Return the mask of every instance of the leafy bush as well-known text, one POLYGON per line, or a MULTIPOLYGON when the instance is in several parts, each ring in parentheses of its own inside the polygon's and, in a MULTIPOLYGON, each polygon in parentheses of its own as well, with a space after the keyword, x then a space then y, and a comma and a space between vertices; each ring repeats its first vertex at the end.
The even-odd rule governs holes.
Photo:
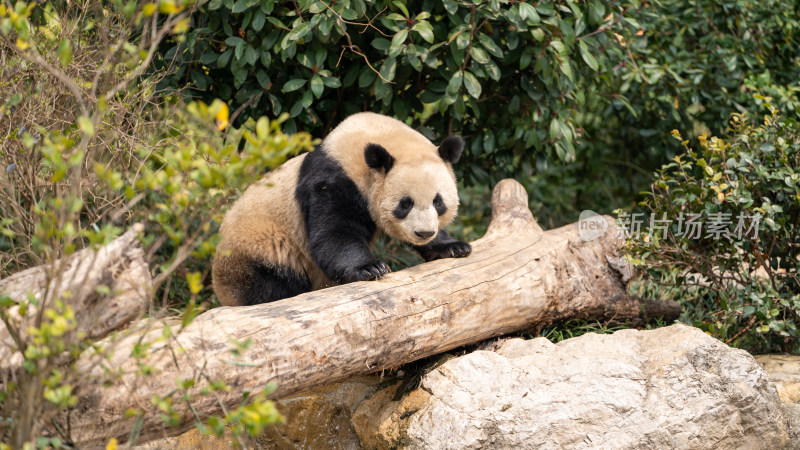
MULTIPOLYGON (((642 27, 634 38, 625 38, 626 57, 619 61, 620 66, 607 84, 585 85, 588 91, 586 107, 581 111, 578 123, 583 130, 582 147, 578 148, 578 163, 556 169, 567 182, 562 183, 552 197, 532 195, 532 199, 566 198, 552 206, 569 213, 569 202, 574 201, 573 215, 561 221, 575 221, 575 210, 634 206, 635 194, 649 186, 651 173, 682 150, 668 132, 676 128, 694 136, 707 132, 716 136, 724 132, 731 113, 749 112, 753 116, 760 114, 762 101, 756 95, 772 98, 771 104, 785 114, 793 114, 800 106, 800 30, 800 17, 796 2, 723 0, 659 0, 641 3, 641 7, 629 9, 628 14, 642 27), (612 96, 612 102, 601 100, 605 96, 612 96)), ((554 183, 553 176, 539 184, 554 183)))
MULTIPOLYGON (((724 341, 756 351, 800 351, 797 328, 800 323, 800 187, 800 125, 795 118, 781 118, 777 109, 766 103, 769 111, 761 123, 751 121, 746 113, 732 116, 730 136, 722 138, 699 136, 699 151, 692 150, 688 141, 681 141, 686 152, 658 171, 650 193, 642 203, 650 213, 650 222, 644 221, 643 234, 629 241, 634 263, 644 269, 647 283, 663 284, 685 305, 686 319, 724 341)), ((622 222, 631 230, 636 221, 629 217, 622 222)), ((650 292, 666 292, 650 285, 650 292)), ((672 134, 682 140, 678 131, 672 134)))
POLYGON ((800 105, 800 68, 798 52, 800 23, 794 3, 777 1, 701 0, 688 5, 683 0, 586 2, 560 0, 467 2, 420 0, 409 2, 346 0, 341 2, 299 1, 212 0, 194 17, 186 41, 163 46, 161 64, 178 70, 160 85, 165 89, 188 86, 185 92, 207 100, 220 97, 243 109, 240 117, 291 113, 288 130, 301 129, 321 138, 346 115, 367 109, 393 115, 437 138, 454 132, 466 136, 469 145, 464 160, 456 169, 468 185, 491 185, 502 177, 513 176, 529 189, 533 212, 549 226, 575 221, 580 209, 606 210, 634 204, 635 194, 649 183, 649 174, 680 150, 667 133, 673 129, 721 133, 731 112, 756 112, 760 102, 753 100, 753 93, 772 97, 774 106, 787 113, 800 105))
POLYGON ((290 113, 287 130, 302 129, 321 137, 348 114, 367 109, 395 116, 438 138, 458 132, 470 142, 461 172, 472 181, 488 184, 508 175, 532 174, 538 158, 556 156, 564 161, 575 161, 579 132, 575 118, 587 102, 586 79, 608 80, 624 50, 614 33, 632 35, 637 27, 625 14, 634 2, 551 0, 534 3, 501 1, 475 2, 424 0, 414 2, 347 0, 341 2, 301 1, 212 0, 195 16, 185 41, 163 50, 164 65, 177 65, 178 69, 162 86, 184 86, 201 98, 220 97, 244 108, 241 117, 290 113))

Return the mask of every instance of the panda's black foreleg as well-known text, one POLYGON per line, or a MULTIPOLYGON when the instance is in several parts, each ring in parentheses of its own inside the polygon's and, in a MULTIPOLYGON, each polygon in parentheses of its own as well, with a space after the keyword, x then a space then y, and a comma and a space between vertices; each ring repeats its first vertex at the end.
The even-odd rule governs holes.
POLYGON ((339 165, 327 156, 323 151, 317 150, 307 156, 301 167, 296 194, 303 215, 311 256, 322 271, 334 282, 341 283, 378 279, 390 271, 388 265, 372 256, 369 244, 377 229, 375 224, 371 219, 366 202, 351 179, 346 176, 339 165))
POLYGON ((411 246, 418 251, 425 261, 430 261, 445 258, 459 258, 468 256, 471 252, 471 245, 466 242, 457 240, 452 237, 443 229, 438 232, 436 237, 430 242, 421 246, 411 246))

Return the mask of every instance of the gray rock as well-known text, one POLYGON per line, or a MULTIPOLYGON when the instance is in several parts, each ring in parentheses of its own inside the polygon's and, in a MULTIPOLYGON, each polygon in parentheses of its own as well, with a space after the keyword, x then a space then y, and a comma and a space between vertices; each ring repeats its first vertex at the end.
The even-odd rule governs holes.
POLYGON ((385 405, 384 410, 370 413, 378 420, 372 425, 355 427, 360 436, 371 433, 379 434, 371 442, 378 447, 475 449, 482 448, 645 448, 652 449, 695 448, 785 448, 791 446, 787 423, 775 388, 769 381, 765 372, 748 353, 727 346, 695 328, 680 325, 649 331, 623 330, 610 335, 590 334, 553 344, 542 338, 532 340, 512 339, 499 342, 494 351, 481 350, 448 361, 423 377, 420 389, 405 396, 415 405, 403 405, 405 399, 385 405))
POLYGON ((756 361, 765 369, 771 382, 775 385, 783 407, 784 413, 790 424, 790 448, 800 450, 800 355, 779 355, 769 354, 755 356, 756 361))

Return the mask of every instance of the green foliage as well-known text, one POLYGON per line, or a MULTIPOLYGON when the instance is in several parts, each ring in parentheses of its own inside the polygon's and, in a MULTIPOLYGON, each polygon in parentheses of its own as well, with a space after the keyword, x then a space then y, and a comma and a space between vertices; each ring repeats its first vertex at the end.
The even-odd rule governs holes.
POLYGON ((592 322, 579 319, 575 319, 541 329, 540 336, 546 338, 552 342, 556 343, 583 335, 588 333, 607 334, 611 334, 617 331, 628 327, 621 325, 610 326, 596 321, 592 322))
POLYGON ((774 106, 785 112, 798 108, 800 87, 799 38, 800 23, 794 3, 777 1, 703 0, 687 5, 683 0, 587 2, 552 0, 533 3, 504 1, 466 2, 428 0, 403 2, 353 0, 335 3, 311 0, 297 1, 212 0, 195 16, 185 41, 162 47, 161 65, 178 67, 174 76, 163 81, 163 89, 189 85, 187 93, 207 99, 219 97, 245 107, 241 117, 290 113, 287 130, 303 129, 320 138, 348 114, 368 109, 398 117, 436 139, 455 132, 466 137, 469 146, 457 170, 467 185, 491 185, 502 177, 513 176, 527 187, 534 212, 548 227, 574 221, 581 209, 607 210, 634 203, 635 194, 649 184, 649 174, 680 150, 667 136, 670 129, 721 132, 731 112, 757 111, 753 93, 772 97, 774 106))
POLYGON ((627 14, 641 26, 641 31, 631 38, 624 36, 627 56, 619 61, 620 66, 607 83, 584 85, 590 94, 578 120, 583 132, 583 146, 578 149, 578 163, 557 169, 550 167, 543 173, 561 172, 560 178, 550 177, 543 183, 546 193, 532 193, 532 199, 543 199, 557 209, 558 222, 573 222, 577 216, 577 212, 564 216, 574 198, 574 210, 633 206, 635 194, 649 186, 651 173, 682 150, 669 135, 670 130, 679 129, 696 136, 706 132, 717 135, 724 132, 731 113, 747 112, 757 116, 763 102, 755 94, 772 98, 771 103, 784 114, 791 115, 800 105, 800 18, 796 2, 735 0, 701 0, 690 2, 679 0, 656 0, 629 10, 627 14), (566 180, 557 185, 556 179, 566 180), (604 98, 610 96, 610 105, 604 98))
MULTIPOLYGON (((279 130, 285 117, 270 121, 265 118, 243 120, 238 127, 229 127, 229 109, 223 101, 189 103, 154 97, 156 79, 141 77, 164 36, 180 41, 191 10, 191 3, 163 0, 157 3, 85 0, 81 2, 16 3, 15 8, 0 7, 0 72, 0 117, 0 160, 4 169, 0 174, 0 278, 31 265, 46 264, 47 284, 57 287, 42 294, 22 296, 0 292, 0 316, 14 343, 10 346, 12 381, 0 385, 0 447, 29 448, 72 442, 65 411, 77 405, 79 394, 119 375, 112 368, 104 379, 77 372, 76 360, 88 350, 104 363, 105 347, 86 336, 92 317, 77 318, 69 303, 76 293, 59 289, 69 256, 84 248, 100 248, 136 222, 142 224, 141 239, 155 282, 150 293, 163 295, 165 307, 173 294, 188 302, 180 329, 164 331, 159 348, 171 352, 175 337, 203 307, 202 294, 223 209, 249 184, 296 152, 309 149, 312 141, 308 134, 286 135, 279 130)), ((156 392, 153 407, 161 408, 167 425, 185 422, 192 402, 209 395, 218 382, 202 372, 182 385, 181 408, 172 408, 172 395, 156 392)), ((225 418, 233 431, 250 432, 278 418, 265 394, 260 394, 225 418)), ((155 349, 145 340, 135 346, 130 358, 139 359, 138 376, 158 376, 144 361, 155 349)), ((99 286, 93 294, 101 304, 114 294, 108 286, 99 286)), ((165 314, 154 306, 149 310, 153 316, 165 314)))
POLYGON ((537 158, 556 156, 563 161, 575 161, 579 134, 576 113, 586 105, 585 78, 606 80, 625 51, 613 33, 634 34, 636 23, 622 16, 633 3, 625 1, 602 2, 544 1, 535 4, 500 1, 466 2, 425 0, 406 2, 352 0, 338 3, 310 0, 291 1, 212 0, 195 16, 185 41, 163 50, 163 64, 179 66, 173 78, 166 79, 162 86, 178 86, 190 81, 193 94, 204 98, 215 97, 250 107, 241 116, 290 114, 286 130, 303 129, 320 137, 345 116, 366 109, 388 114, 421 128, 436 139, 456 132, 468 138, 467 161, 459 170, 471 180, 487 183, 518 174, 532 175, 537 158))
MULTIPOLYGON (((722 340, 754 350, 798 351, 798 322, 800 310, 800 187, 800 125, 795 118, 781 118, 777 109, 766 103, 769 110, 762 123, 751 122, 746 114, 733 115, 730 136, 724 139, 703 135, 699 137, 700 150, 694 151, 686 140, 681 142, 686 152, 658 171, 650 193, 642 203, 656 221, 665 219, 670 222, 650 222, 643 240, 635 236, 629 241, 633 262, 645 270, 647 282, 671 285, 671 292, 686 305, 687 319, 722 340), (696 229, 689 222, 702 222, 696 229), (692 214, 700 215, 692 221, 692 214)), ((681 141, 680 133, 673 131, 674 136, 681 141)))

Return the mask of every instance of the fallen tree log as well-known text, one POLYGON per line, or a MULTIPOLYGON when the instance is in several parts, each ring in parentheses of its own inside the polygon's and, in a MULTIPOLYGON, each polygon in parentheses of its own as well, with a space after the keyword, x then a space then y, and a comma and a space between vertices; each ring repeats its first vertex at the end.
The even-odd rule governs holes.
MULTIPOLYGON (((113 436, 124 442, 133 428, 140 430, 139 442, 178 433, 190 427, 197 416, 206 417, 240 404, 243 391, 255 391, 273 381, 278 387, 274 395, 278 398, 357 375, 392 367, 492 337, 576 317, 641 323, 655 311, 668 320, 676 319, 681 308, 672 302, 641 302, 627 295, 619 268, 624 267, 616 254, 621 244, 612 222, 604 236, 587 242, 579 238, 576 224, 545 232, 536 223, 527 206, 527 195, 521 185, 510 179, 497 185, 493 195, 493 219, 485 236, 473 243, 473 254, 468 258, 439 260, 390 274, 380 281, 351 283, 272 303, 245 307, 222 307, 200 314, 189 327, 165 341, 162 328, 128 336, 115 344, 112 357, 103 365, 122 377, 84 390, 71 417, 74 443, 80 448, 101 447, 113 436), (171 403, 183 420, 178 427, 166 429, 159 411, 151 405, 151 397, 173 391, 179 379, 224 381, 231 389, 210 395, 200 394, 201 385, 192 388, 192 410, 177 398, 171 403), (230 341, 252 341, 242 363, 233 362, 230 341), (141 360, 130 357, 132 347, 151 342, 150 354, 141 360), (155 375, 144 378, 136 374, 143 364, 155 375), (141 411, 139 416, 124 413, 131 409, 141 411)), ((99 378, 106 372, 87 357, 83 366, 99 378)))
MULTIPOLYGON (((75 311, 76 330, 91 339, 99 339, 124 326, 142 315, 149 301, 152 281, 143 251, 136 242, 136 233, 142 230, 142 225, 135 225, 132 229, 99 250, 85 249, 75 253, 65 260, 58 260, 50 264, 34 267, 0 280, 0 293, 18 301, 33 296, 39 304, 52 309, 55 300, 61 300, 75 311)), ((3 382, 18 369, 23 359, 16 342, 5 324, 0 321, 0 370, 3 382)), ((27 308, 24 318, 19 316, 19 306, 9 308, 9 320, 23 343, 28 342, 27 329, 35 324, 38 308, 32 305, 27 308)))

